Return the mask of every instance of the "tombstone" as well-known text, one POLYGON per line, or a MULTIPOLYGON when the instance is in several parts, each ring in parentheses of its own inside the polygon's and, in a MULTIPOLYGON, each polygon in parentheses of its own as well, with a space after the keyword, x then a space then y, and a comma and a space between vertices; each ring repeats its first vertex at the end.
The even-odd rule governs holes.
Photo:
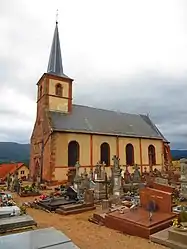
POLYGON ((77 192, 77 198, 80 199, 80 191, 81 177, 79 174, 79 170, 80 166, 79 162, 77 161, 75 165, 76 171, 74 180, 74 184, 73 185, 77 192))
POLYGON ((103 161, 102 165, 101 174, 101 178, 104 179, 105 179, 105 173, 106 175, 105 167, 106 165, 103 161))
POLYGON ((131 176, 129 171, 128 170, 128 166, 124 166, 126 167, 126 169, 124 173, 124 178, 125 184, 129 184, 131 181, 131 176))
POLYGON ((95 182, 94 191, 95 199, 98 200, 106 199, 107 197, 107 183, 104 175, 102 175, 106 173, 104 172, 102 172, 101 168, 101 164, 99 163, 98 162, 96 167, 97 169, 97 177, 95 178, 95 182))
POLYGON ((122 192, 121 175, 121 171, 119 163, 120 160, 115 154, 112 159, 113 161, 113 195, 120 196, 122 192))
POLYGON ((141 182, 141 173, 140 173, 138 165, 136 164, 134 167, 133 180, 132 178, 133 182, 133 183, 137 183, 141 182))
POLYGON ((159 177, 155 177, 155 181, 154 179, 155 183, 163 185, 168 185, 168 179, 166 178, 159 177))
POLYGON ((85 170, 84 175, 84 176, 81 180, 80 189, 84 191, 84 189, 89 189, 90 187, 90 181, 88 177, 88 175, 85 170))
POLYGON ((96 165, 94 172, 94 180, 97 180, 98 179, 99 171, 99 161, 96 165))
POLYGON ((104 179, 98 179, 96 180, 95 181, 94 191, 95 199, 98 200, 106 199, 107 194, 106 189, 106 183, 104 179))
POLYGON ((183 158, 184 159, 180 159, 181 176, 180 180, 181 184, 181 194, 186 200, 187 198, 187 159, 183 158))
POLYGON ((94 175, 93 168, 90 168, 89 175, 90 182, 91 181, 93 181, 94 177, 94 175))
POLYGON ((85 188, 84 195, 84 203, 89 203, 94 204, 94 194, 92 190, 86 189, 85 188))

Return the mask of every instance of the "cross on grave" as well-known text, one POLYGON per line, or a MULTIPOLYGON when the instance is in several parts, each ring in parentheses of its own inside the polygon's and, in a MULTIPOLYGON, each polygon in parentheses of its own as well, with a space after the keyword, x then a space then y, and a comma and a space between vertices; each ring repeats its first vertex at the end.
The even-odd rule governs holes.
POLYGON ((132 168, 134 169, 133 178, 133 182, 136 183, 140 182, 141 180, 141 174, 139 170, 140 169, 137 164, 132 168))
POLYGON ((130 183, 131 181, 131 176, 129 170, 128 172, 128 167, 130 166, 126 166, 125 165, 126 169, 124 173, 124 180, 126 184, 130 183))

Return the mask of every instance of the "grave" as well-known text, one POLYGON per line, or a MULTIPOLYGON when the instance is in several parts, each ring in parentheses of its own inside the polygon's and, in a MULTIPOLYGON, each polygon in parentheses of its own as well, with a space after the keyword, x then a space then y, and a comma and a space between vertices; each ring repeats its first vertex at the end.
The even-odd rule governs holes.
POLYGON ((0 237, 0 248, 7 249, 13 249, 17 248, 22 249, 34 249, 38 248, 39 249, 43 248, 48 249, 79 249, 66 235, 59 231, 51 227, 51 228, 40 229, 31 231, 29 231, 17 234, 8 235, 0 237))
POLYGON ((97 207, 94 206, 94 195, 92 190, 86 189, 85 188, 84 195, 84 201, 81 203, 76 203, 65 205, 60 206, 56 211, 56 213, 63 215, 75 214, 84 212, 88 211, 93 210, 97 207))
MULTIPOLYGON (((145 188, 140 190, 140 201, 141 207, 137 207, 134 209, 122 209, 116 210, 106 214, 102 221, 104 225, 108 227, 130 235, 137 236, 149 239, 150 235, 164 229, 169 227, 172 223, 172 221, 176 216, 176 214, 172 213, 172 194, 167 192, 149 188, 145 188), (150 207, 150 203, 154 203, 154 208, 150 207)), ((101 214, 95 214, 92 219, 101 219, 101 214)))
POLYGON ((59 197, 57 198, 53 198, 52 200, 52 198, 49 200, 50 199, 46 200, 40 200, 37 204, 41 207, 45 209, 50 211, 54 211, 58 208, 63 205, 74 204, 78 201, 74 199, 75 200, 71 199, 73 200, 66 199, 63 197, 59 197))
POLYGON ((21 229, 36 226, 37 224, 31 216, 27 215, 23 215, 21 216, 14 216, 6 218, 1 218, 0 221, 0 233, 3 233, 8 231, 12 231, 16 229, 21 229))
POLYGON ((4 214, 5 213, 10 213, 12 215, 18 215, 19 217, 20 213, 20 208, 16 206, 3 206, 5 207, 0 207, 0 216, 4 214))
POLYGON ((172 227, 170 228, 164 229, 164 230, 153 234, 150 236, 150 240, 155 243, 157 243, 168 247, 172 249, 186 249, 187 247, 187 232, 183 232, 172 227))
POLYGON ((169 227, 173 219, 176 215, 175 214, 171 214, 159 212, 155 212, 152 217, 153 217, 151 222, 149 219, 149 212, 146 210, 142 208, 138 208, 137 210, 132 211, 128 209, 124 210, 123 213, 118 212, 120 211, 115 211, 106 215, 105 218, 105 226, 133 236, 138 236, 144 238, 149 239, 150 234, 151 234, 169 227))
POLYGON ((121 182, 121 170, 119 162, 120 160, 117 156, 113 156, 112 161, 113 159, 114 164, 113 165, 112 171, 113 181, 113 194, 114 196, 118 196, 120 197, 123 191, 122 189, 121 182))
POLYGON ((107 181, 104 167, 105 167, 103 163, 102 167, 103 165, 103 169, 102 171, 101 164, 98 162, 96 166, 95 175, 95 179, 94 183, 95 181, 94 192, 94 196, 95 200, 98 200, 99 201, 103 199, 106 199, 107 195, 107 181))

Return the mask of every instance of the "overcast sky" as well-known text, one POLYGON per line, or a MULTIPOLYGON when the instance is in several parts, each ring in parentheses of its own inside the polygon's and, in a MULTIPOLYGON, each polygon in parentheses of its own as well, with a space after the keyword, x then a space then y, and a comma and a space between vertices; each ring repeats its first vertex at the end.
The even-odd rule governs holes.
POLYGON ((0 1, 0 125, 0 141, 14 141, 24 143, 29 141, 36 114, 36 82, 46 72, 55 24, 56 9, 59 9, 59 29, 64 70, 65 74, 74 79, 74 103, 134 113, 149 114, 152 120, 171 143, 172 148, 187 148, 187 18, 187 1, 183 0, 78 0, 55 0, 51 1, 45 0, 13 0, 0 1))

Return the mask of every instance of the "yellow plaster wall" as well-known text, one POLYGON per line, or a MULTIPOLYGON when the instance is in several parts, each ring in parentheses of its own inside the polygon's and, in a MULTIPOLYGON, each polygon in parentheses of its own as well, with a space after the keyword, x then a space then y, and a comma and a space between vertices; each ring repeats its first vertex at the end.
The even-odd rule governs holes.
POLYGON ((18 169, 18 178, 25 177, 28 179, 29 173, 29 169, 24 165, 18 169), (24 171, 24 174, 21 174, 21 171, 24 171))
POLYGON ((68 112, 68 99, 60 98, 53 96, 49 96, 49 110, 54 111, 68 112))
POLYGON ((56 97, 54 96, 50 96, 49 99, 49 110, 55 110, 59 111, 68 112, 68 99, 65 98, 69 98, 69 83, 62 80, 49 79, 49 95, 56 95, 55 90, 55 86, 60 83, 61 84, 63 89, 62 92, 62 97, 65 97, 63 98, 56 97))
POLYGON ((113 155, 116 155, 116 137, 108 136, 103 136, 93 135, 92 142, 93 140, 93 165, 96 165, 99 160, 100 162, 100 148, 101 144, 105 142, 109 144, 110 146, 110 163, 112 166, 112 159, 113 155))
POLYGON ((141 139, 142 147, 142 156, 143 164, 147 164, 147 166, 149 162, 148 153, 148 149, 149 145, 153 145, 155 147, 156 159, 156 164, 158 165, 162 165, 163 163, 163 142, 160 140, 143 139, 141 139))
POLYGON ((131 144, 133 145, 134 149, 134 160, 135 164, 140 164, 140 150, 139 139, 137 138, 120 138, 119 136, 119 151, 120 163, 125 165, 126 163, 126 145, 130 143, 131 144))
POLYGON ((49 79, 49 94, 54 95, 55 95, 55 87, 57 84, 61 84, 63 89, 63 97, 64 97, 68 98, 69 96, 69 83, 62 80, 49 79))
MULTIPOLYGON (((80 146, 80 165, 83 166, 90 166, 91 164, 90 146, 91 144, 90 134, 61 133, 57 133, 56 138, 56 149, 55 164, 57 167, 55 170, 55 178, 58 178, 58 180, 62 180, 62 175, 66 180, 67 169, 63 167, 68 165, 68 143, 74 140, 78 142, 80 146)), ((100 146, 103 142, 107 142, 110 146, 110 164, 113 164, 112 158, 117 152, 117 148, 116 137, 104 136, 94 135, 92 136, 93 148, 93 166, 97 164, 100 159, 100 146)), ((156 156, 156 166, 152 166, 154 170, 155 167, 160 170, 163 163, 162 142, 161 140, 141 139, 142 155, 142 166, 148 166, 148 146, 152 144, 155 148, 156 156)), ((128 143, 131 143, 134 147, 134 156, 135 164, 141 165, 140 154, 140 138, 118 138, 119 144, 119 150, 120 164, 125 165, 126 163, 126 157, 125 148, 128 143)), ((112 173, 109 166, 106 170, 109 175, 112 173)), ((129 167, 129 171, 132 172, 133 171, 132 167, 129 167)), ((84 171, 84 168, 80 168, 80 172, 84 171)), ((125 166, 123 166, 122 166, 122 170, 125 171, 125 166)), ((89 172, 89 167, 88 167, 86 172, 89 172)))
POLYGON ((90 165, 90 135, 79 134, 69 133, 58 133, 58 135, 56 137, 56 163, 54 163, 58 166, 67 166, 68 164, 68 146, 69 142, 74 141, 74 140, 78 142, 80 147, 80 165, 90 165))

